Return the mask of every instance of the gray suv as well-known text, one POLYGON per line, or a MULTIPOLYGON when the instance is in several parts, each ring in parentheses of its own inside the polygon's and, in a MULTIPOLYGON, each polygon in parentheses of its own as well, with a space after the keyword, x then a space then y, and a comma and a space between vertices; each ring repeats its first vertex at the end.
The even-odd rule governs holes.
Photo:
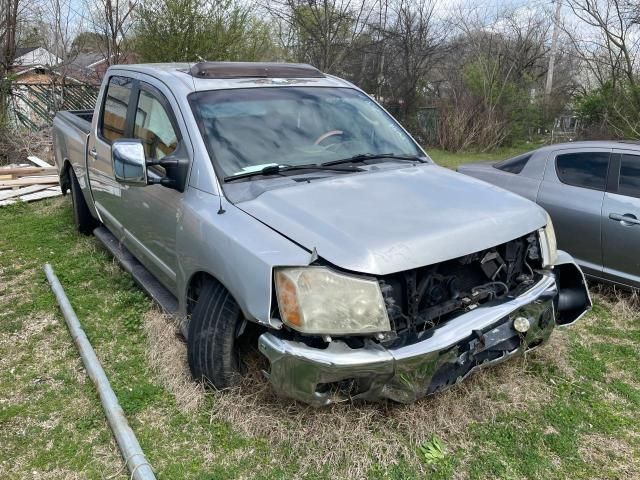
POLYGON ((556 249, 554 229, 545 211, 526 199, 435 165, 408 133, 377 103, 354 85, 305 65, 206 62, 198 64, 128 65, 109 68, 94 111, 59 112, 54 121, 55 154, 63 191, 70 190, 78 231, 95 234, 152 297, 182 320, 192 375, 221 390, 234 384, 243 371, 242 345, 256 346, 268 361, 269 379, 277 393, 317 406, 344 399, 393 400, 406 403, 449 386, 482 366, 495 364, 545 343, 555 326, 575 322, 591 305, 583 275, 569 255, 556 249))

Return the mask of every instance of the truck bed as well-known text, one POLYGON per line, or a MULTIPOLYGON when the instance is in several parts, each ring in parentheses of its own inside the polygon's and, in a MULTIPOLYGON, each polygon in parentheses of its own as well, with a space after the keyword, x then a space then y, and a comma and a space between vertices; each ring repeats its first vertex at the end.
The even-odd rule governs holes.
MULTIPOLYGON (((55 148, 55 161, 58 172, 61 177, 61 186, 64 193, 70 184, 64 174, 65 164, 70 164, 76 176, 80 179, 86 178, 86 153, 87 140, 90 134, 93 114, 93 110, 75 110, 73 111, 60 111, 55 115, 53 125, 53 140, 55 148)), ((81 180, 81 185, 86 185, 87 183, 81 180)))
POLYGON ((93 116, 93 110, 71 110, 69 111, 59 111, 56 115, 57 117, 79 129, 82 133, 89 134, 91 127, 92 120, 93 116))

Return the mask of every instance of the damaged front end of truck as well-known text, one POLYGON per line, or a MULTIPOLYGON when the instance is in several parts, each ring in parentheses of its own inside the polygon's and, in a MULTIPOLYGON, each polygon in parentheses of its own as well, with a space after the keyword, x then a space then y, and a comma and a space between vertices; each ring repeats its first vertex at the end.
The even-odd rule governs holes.
POLYGON ((265 333, 259 338, 259 349, 270 361, 269 379, 276 393, 316 406, 349 399, 375 401, 389 400, 408 403, 451 386, 481 367, 490 366, 531 350, 546 342, 554 328, 571 324, 592 307, 583 273, 568 254, 556 251, 553 227, 549 226, 500 245, 436 264, 380 276, 362 275, 341 271, 319 259, 308 267, 275 269, 275 284, 278 312, 286 328, 265 333))

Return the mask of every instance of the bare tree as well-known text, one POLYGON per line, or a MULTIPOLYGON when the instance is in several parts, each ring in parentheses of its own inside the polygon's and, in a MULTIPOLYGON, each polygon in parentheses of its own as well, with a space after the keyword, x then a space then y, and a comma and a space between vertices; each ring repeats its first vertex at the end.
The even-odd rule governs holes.
POLYGON ((547 66, 548 40, 551 23, 546 13, 503 9, 491 17, 483 11, 470 12, 466 9, 460 11, 454 20, 458 35, 450 46, 451 51, 443 68, 445 81, 439 91, 441 112, 440 145, 448 150, 463 150, 472 146, 484 150, 495 148, 514 135, 521 137, 540 125, 543 108, 541 100, 547 66))
POLYGON ((384 40, 387 45, 387 54, 382 71, 385 78, 388 83, 388 94, 393 95, 401 107, 402 116, 406 119, 416 111, 418 98, 427 88, 429 73, 434 70, 443 54, 446 35, 444 24, 435 20, 434 13, 436 4, 435 0, 393 0, 389 6, 391 18, 387 21, 388 25, 384 30, 384 40))
POLYGON ((636 75, 636 61, 639 51, 638 26, 637 19, 638 6, 634 9, 629 7, 630 3, 618 0, 567 0, 568 5, 574 14, 583 24, 592 28, 592 32, 569 32, 578 52, 582 52, 583 58, 596 75, 602 77, 603 62, 609 69, 609 76, 614 83, 622 76, 630 85, 635 86, 637 82, 636 75))
POLYGON ((8 78, 8 74, 15 60, 21 19, 25 16, 25 10, 28 3, 24 0, 0 0, 0 128, 6 122, 7 114, 7 103, 11 88, 11 83, 8 78))
POLYGON ((87 9, 90 13, 89 18, 92 29, 103 41, 100 47, 102 53, 108 65, 117 64, 121 62, 125 53, 123 48, 126 43, 127 36, 133 25, 133 13, 140 0, 87 0, 87 9))
POLYGON ((72 48, 73 42, 77 35, 82 30, 85 18, 83 13, 75 9, 71 0, 42 0, 37 11, 38 21, 41 26, 41 34, 40 45, 57 58, 49 67, 54 74, 51 78, 51 84, 65 84, 67 78, 72 70, 72 65, 78 52, 72 48))
POLYGON ((281 25, 279 29, 281 39, 285 39, 287 46, 296 60, 310 63, 324 71, 338 73, 351 47, 365 28, 374 7, 365 0, 266 0, 264 7, 281 25))
POLYGON ((565 25, 564 29, 574 46, 576 55, 580 60, 585 72, 581 97, 578 105, 587 130, 586 135, 611 137, 609 136, 640 138, 640 88, 637 59, 640 54, 640 25, 638 16, 639 8, 637 3, 626 0, 566 0, 579 23, 575 25, 565 25))
POLYGON ((0 0, 0 12, 2 12, 0 20, 0 45, 2 49, 0 53, 1 56, 0 61, 1 74, 3 79, 11 64, 12 66, 15 57, 16 43, 16 35, 20 0, 0 0))

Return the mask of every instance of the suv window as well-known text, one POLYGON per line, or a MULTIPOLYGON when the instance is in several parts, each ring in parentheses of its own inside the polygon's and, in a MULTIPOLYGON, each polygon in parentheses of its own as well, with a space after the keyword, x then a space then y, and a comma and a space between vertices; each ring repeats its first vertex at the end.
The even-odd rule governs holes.
POLYGON ((494 168, 511 173, 515 174, 519 174, 523 170, 527 163, 533 155, 532 153, 528 153, 494 164, 494 168))
POLYGON ((624 195, 636 197, 640 197, 640 155, 623 154, 621 161, 618 190, 617 193, 624 195))
POLYGON ((160 100, 152 93, 144 89, 140 91, 136 112, 134 128, 134 138, 142 140, 147 158, 160 159, 174 152, 177 147, 178 139, 170 117, 167 111, 160 100))
POLYGON ((561 182, 567 184, 580 187, 598 190, 605 190, 607 174, 610 152, 582 152, 577 153, 562 154, 556 157, 556 171, 561 182))
POLYGON ((126 119, 128 106, 132 89, 132 79, 124 77, 115 76, 110 78, 105 99, 100 125, 100 132, 102 137, 107 141, 112 142, 125 136, 126 119))

